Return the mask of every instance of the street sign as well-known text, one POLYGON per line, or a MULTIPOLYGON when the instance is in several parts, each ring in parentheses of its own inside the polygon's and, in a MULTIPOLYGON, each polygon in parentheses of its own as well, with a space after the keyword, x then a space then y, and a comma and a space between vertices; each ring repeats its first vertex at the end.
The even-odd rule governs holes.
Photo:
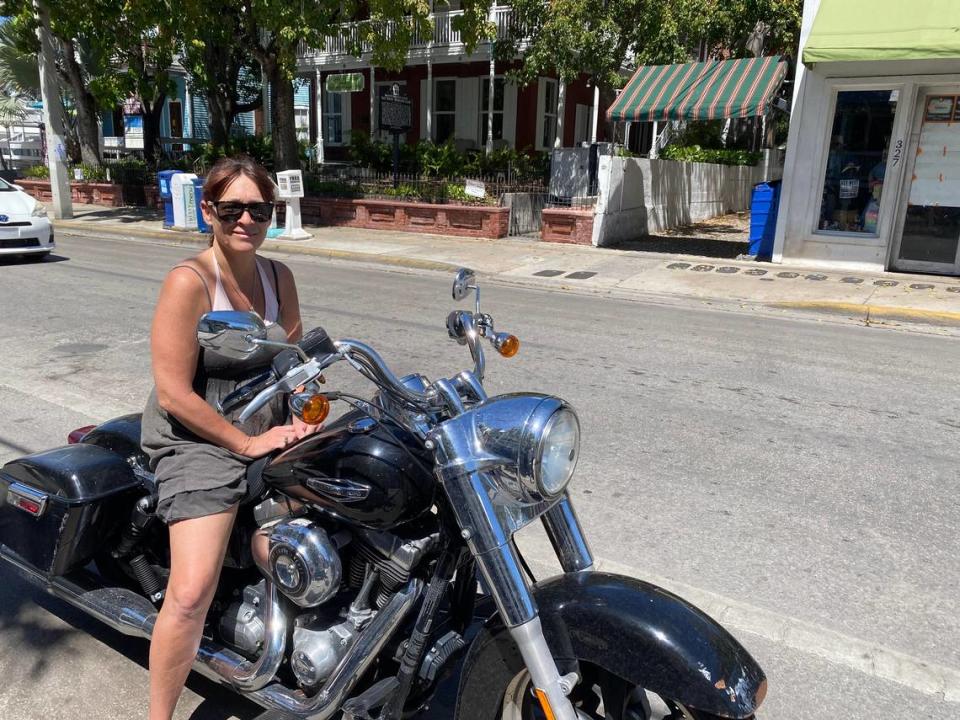
POLYGON ((411 129, 412 122, 411 100, 407 97, 396 94, 383 95, 380 99, 379 125, 381 129, 397 133, 405 132, 411 129))
POLYGON ((325 88, 327 92, 334 93, 350 93, 363 91, 365 86, 365 77, 363 73, 344 73, 328 75, 325 81, 325 88))

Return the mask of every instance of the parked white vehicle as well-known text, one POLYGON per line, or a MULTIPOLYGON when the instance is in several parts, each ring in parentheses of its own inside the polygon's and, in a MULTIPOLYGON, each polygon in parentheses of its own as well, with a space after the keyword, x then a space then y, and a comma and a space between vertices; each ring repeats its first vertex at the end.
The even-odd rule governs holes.
POLYGON ((0 179, 0 255, 24 255, 34 259, 41 259, 50 253, 55 247, 53 230, 44 205, 36 200, 17 186, 0 179))

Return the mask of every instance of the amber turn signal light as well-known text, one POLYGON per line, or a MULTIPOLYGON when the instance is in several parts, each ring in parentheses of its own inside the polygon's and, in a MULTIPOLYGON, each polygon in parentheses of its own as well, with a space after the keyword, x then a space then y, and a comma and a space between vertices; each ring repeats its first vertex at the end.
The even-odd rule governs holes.
POLYGON ((494 341, 494 346, 501 356, 508 358, 515 356, 519 350, 520 346, 520 341, 516 336, 505 333, 498 333, 494 341))
POLYGON ((309 398, 303 403, 300 415, 301 419, 307 424, 314 425, 321 423, 327 418, 330 410, 330 403, 327 397, 322 394, 315 394, 309 398))

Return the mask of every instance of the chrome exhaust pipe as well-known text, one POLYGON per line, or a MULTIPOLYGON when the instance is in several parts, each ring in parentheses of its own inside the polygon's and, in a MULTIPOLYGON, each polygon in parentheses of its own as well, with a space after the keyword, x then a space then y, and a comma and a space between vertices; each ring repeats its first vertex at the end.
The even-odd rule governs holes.
MULTIPOLYGON (((365 674, 423 593, 423 582, 415 578, 397 592, 364 630, 318 694, 309 696, 298 689, 292 689, 277 683, 268 684, 274 677, 284 656, 286 633, 286 620, 279 606, 276 588, 269 580, 265 616, 266 637, 264 650, 255 663, 206 639, 202 640, 193 669, 212 680, 232 686, 248 698, 266 708, 280 710, 294 716, 310 720, 328 720, 337 713, 358 680, 365 674)), ((158 614, 156 608, 144 597, 126 589, 103 587, 91 574, 79 573, 72 577, 49 577, 37 571, 7 547, 0 545, 0 558, 14 567, 30 583, 61 599, 123 634, 150 639, 158 614)))
MULTIPOLYGON (((92 575, 79 573, 72 577, 48 577, 37 571, 3 545, 0 549, 0 557, 15 567, 26 580, 93 617, 115 630, 126 635, 150 639, 158 616, 158 611, 145 597, 124 588, 103 587, 92 575)), ((264 688, 276 675, 284 656, 287 630, 286 619, 280 607, 276 588, 268 578, 266 582, 266 600, 264 610, 264 624, 266 631, 263 651, 254 663, 244 657, 204 638, 201 642, 193 668, 212 680, 230 685, 245 694, 264 688)))

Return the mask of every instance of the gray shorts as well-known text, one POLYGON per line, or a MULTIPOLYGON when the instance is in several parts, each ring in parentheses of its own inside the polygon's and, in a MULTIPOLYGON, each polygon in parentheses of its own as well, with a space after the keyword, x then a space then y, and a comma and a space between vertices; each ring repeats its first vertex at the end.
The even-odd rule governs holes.
POLYGON ((179 520, 196 518, 220 513, 239 503, 247 494, 246 472, 251 460, 214 445, 205 443, 178 445, 174 452, 160 459, 157 464, 155 473, 159 496, 157 513, 168 525, 179 520))

